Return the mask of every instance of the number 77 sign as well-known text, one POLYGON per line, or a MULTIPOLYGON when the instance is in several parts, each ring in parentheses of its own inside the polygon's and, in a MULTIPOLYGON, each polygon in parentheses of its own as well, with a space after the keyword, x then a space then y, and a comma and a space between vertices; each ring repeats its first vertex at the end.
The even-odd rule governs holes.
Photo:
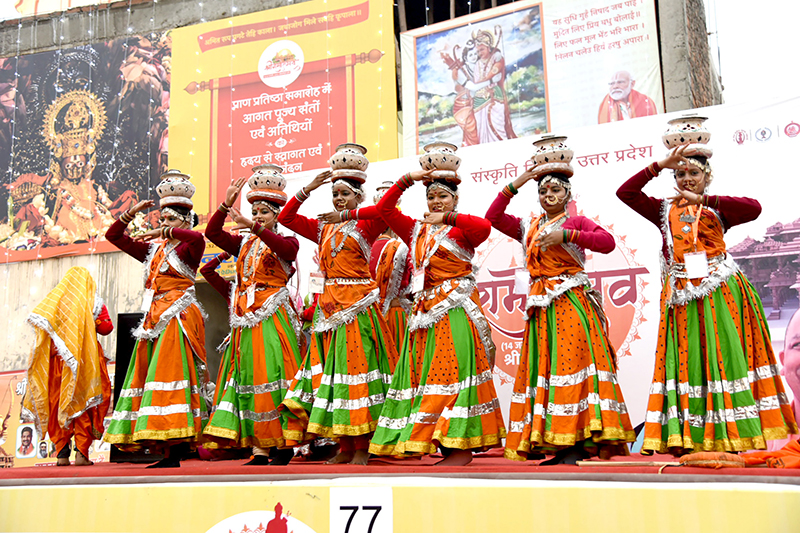
POLYGON ((391 487, 376 487, 364 486, 362 487, 331 487, 330 492, 330 533, 393 533, 393 496, 391 487))

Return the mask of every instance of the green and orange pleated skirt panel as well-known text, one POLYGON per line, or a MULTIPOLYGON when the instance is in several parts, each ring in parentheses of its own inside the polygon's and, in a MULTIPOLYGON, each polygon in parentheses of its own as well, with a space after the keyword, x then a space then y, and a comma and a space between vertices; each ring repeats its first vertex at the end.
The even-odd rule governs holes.
POLYGON ((313 333, 307 355, 283 402, 282 409, 287 411, 287 439, 292 443, 304 442, 317 437, 336 438, 348 436, 353 437, 370 434, 375 430, 388 387, 397 359, 397 351, 391 339, 383 333, 387 330, 386 323, 377 306, 373 304, 355 317, 353 321, 322 333, 313 333))
POLYGON ((401 306, 393 306, 395 307, 390 307, 384 317, 388 327, 389 334, 399 354, 407 331, 407 325, 408 319, 406 311, 401 306))
POLYGON ((197 306, 191 305, 177 317, 170 320, 162 333, 153 340, 139 339, 135 345, 124 383, 109 426, 102 439, 123 448, 133 449, 144 446, 157 446, 164 441, 178 440, 195 442, 199 439, 208 420, 208 408, 201 392, 207 381, 205 359, 203 318, 197 306))
POLYGON ((604 330, 602 321, 591 304, 582 286, 556 297, 548 307, 534 307, 525 328, 520 362, 515 380, 509 415, 510 422, 504 457, 513 460, 525 460, 530 452, 551 452, 581 444, 588 453, 605 457, 628 454, 626 443, 635 441, 635 436, 617 378, 615 356, 604 330))
POLYGON ((439 445, 449 448, 480 451, 499 446, 506 432, 486 351, 475 326, 461 307, 451 310, 431 327, 410 332, 404 344, 378 426, 369 448, 370 453, 382 455, 411 455, 435 453, 439 445))
POLYGON ((642 453, 671 453, 679 455, 687 452, 716 451, 736 452, 754 449, 766 449, 766 440, 786 439, 789 433, 797 433, 797 424, 782 384, 760 298, 743 274, 738 271, 706 297, 689 301, 686 305, 666 306, 662 291, 661 315, 654 373, 646 416, 642 453))
POLYGON ((286 309, 280 306, 273 315, 251 328, 234 328, 231 333, 230 343, 224 354, 220 369, 215 397, 215 409, 204 431, 204 436, 210 441, 205 446, 212 448, 218 447, 229 448, 257 446, 261 448, 280 447, 285 443, 284 432, 287 428, 286 416, 280 414, 278 410, 301 363, 301 355, 299 343, 286 309))

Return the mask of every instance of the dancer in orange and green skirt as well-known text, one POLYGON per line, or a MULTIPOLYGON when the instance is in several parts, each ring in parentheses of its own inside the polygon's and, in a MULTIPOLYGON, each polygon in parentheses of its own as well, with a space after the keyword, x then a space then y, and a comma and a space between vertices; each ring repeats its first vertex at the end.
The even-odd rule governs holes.
POLYGON ((279 413, 278 409, 301 362, 300 339, 302 335, 300 322, 292 305, 286 285, 295 270, 292 265, 299 247, 297 238, 281 236, 275 229, 280 207, 286 203, 285 180, 281 174, 282 169, 274 165, 261 165, 253 169, 246 200, 252 203, 252 220, 246 219, 234 206, 247 179, 241 177, 228 188, 225 200, 209 221, 205 235, 223 250, 236 256, 236 283, 232 285, 229 299, 231 328, 230 342, 223 356, 215 398, 215 409, 203 433, 210 441, 205 447, 253 447, 254 458, 247 465, 286 465, 293 456, 292 447, 285 444, 284 431, 288 430, 286 416, 279 413), (228 212, 239 226, 251 228, 250 236, 233 235, 223 230, 223 225, 228 212))
POLYGON ((735 452, 766 448, 766 441, 782 439, 799 430, 782 383, 761 301, 756 291, 727 252, 723 236, 727 229, 757 218, 762 208, 755 199, 705 194, 713 177, 709 162, 712 152, 705 144, 711 136, 700 117, 683 117, 670 121, 671 129, 664 134, 664 142, 671 151, 665 159, 650 165, 627 181, 616 193, 620 199, 660 229, 662 236, 662 271, 661 315, 654 373, 646 415, 642 453, 671 453, 675 455, 706 451, 735 452), (664 169, 675 170, 676 195, 663 201, 647 196, 641 189, 664 169))
POLYGON ((316 436, 335 439, 341 443, 340 453, 328 463, 367 464, 369 440, 376 426, 397 358, 396 347, 386 332, 388 328, 378 307, 379 291, 369 272, 369 259, 372 242, 387 228, 374 206, 356 209, 365 196, 362 187, 367 175, 361 169, 340 167, 355 162, 363 169, 367 166, 365 147, 349 143, 339 146, 331 161, 336 170, 323 172, 291 198, 278 217, 280 223, 319 245, 320 295, 314 319, 308 353, 282 405, 289 415, 289 437, 299 442, 310 440, 316 436), (333 181, 332 196, 335 211, 321 215, 316 221, 296 213, 311 192, 329 180, 333 181))
MULTIPOLYGON (((390 334, 398 350, 401 349, 406 334, 408 317, 411 311, 411 302, 409 298, 410 288, 410 264, 408 260, 408 247, 391 229, 387 229, 373 244, 370 259, 370 271, 380 290, 379 306, 388 326, 390 334)), ((376 204, 394 183, 385 180, 376 190, 374 200, 376 204)))
MULTIPOLYGON (((476 247, 488 238, 491 228, 485 219, 456 212, 459 178, 432 179, 430 170, 418 170, 406 175, 392 187, 378 204, 379 212, 400 238, 408 244, 412 258, 415 296, 408 332, 377 429, 370 445, 370 452, 379 455, 414 455, 435 453, 440 446, 447 457, 438 464, 449 466, 465 465, 472 461, 472 452, 498 447, 506 433, 494 386, 491 360, 495 351, 489 324, 483 313, 471 261, 476 247), (426 180, 429 213, 420 223, 401 213, 395 206, 403 192, 419 180, 426 180)), ((441 144, 436 147, 454 159, 455 146, 441 144)))
POLYGON ((526 254, 526 266, 531 282, 526 301, 527 321, 524 333, 521 357, 515 380, 510 409, 510 423, 505 452, 505 458, 521 461, 554 453, 553 458, 541 464, 574 463, 593 454, 603 458, 628 454, 627 442, 634 442, 635 436, 617 378, 616 355, 607 335, 607 323, 598 294, 592 288, 584 267, 586 249, 607 254, 614 250, 615 242, 609 233, 586 217, 570 215, 567 208, 571 195, 571 151, 562 143, 566 138, 548 136, 535 143, 539 148, 536 158, 559 162, 538 164, 505 187, 485 215, 495 228, 522 243, 526 254), (518 189, 532 179, 538 182, 538 197, 544 214, 523 219, 504 213, 518 189))
POLYGON ((117 404, 103 439, 123 449, 147 447, 166 456, 152 467, 177 467, 181 458, 200 438, 209 416, 205 395, 208 380, 206 362, 204 318, 195 293, 195 275, 206 245, 203 235, 190 229, 197 222, 197 216, 191 211, 194 188, 185 174, 171 170, 164 174, 157 190, 161 198, 161 227, 147 232, 132 239, 123 232, 136 213, 154 205, 152 200, 141 201, 126 212, 109 229, 105 237, 110 242, 145 265, 145 294, 143 307, 146 311, 142 323, 132 332, 137 341, 117 404), (159 237, 165 239, 161 244, 141 242, 159 237))

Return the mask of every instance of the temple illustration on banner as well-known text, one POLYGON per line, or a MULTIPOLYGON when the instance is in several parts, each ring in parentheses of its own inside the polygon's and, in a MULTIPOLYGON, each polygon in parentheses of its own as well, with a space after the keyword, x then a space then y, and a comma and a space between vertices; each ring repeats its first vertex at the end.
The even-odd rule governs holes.
POLYGON ((764 302, 765 306, 771 306, 772 310, 768 316, 768 320, 778 320, 789 317, 792 311, 800 305, 800 218, 786 224, 776 223, 768 228, 763 241, 758 241, 748 237, 728 250, 754 286, 764 302))

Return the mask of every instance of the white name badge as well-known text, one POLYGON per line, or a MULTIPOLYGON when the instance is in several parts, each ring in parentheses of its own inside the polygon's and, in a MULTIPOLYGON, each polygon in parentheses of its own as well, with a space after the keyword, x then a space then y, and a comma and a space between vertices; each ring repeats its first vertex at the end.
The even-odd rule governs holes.
POLYGON ((695 279, 707 277, 709 273, 707 257, 705 251, 700 252, 690 253, 684 254, 684 262, 687 275, 690 279, 695 279))
POLYGON ((325 275, 320 272, 311 272, 309 275, 309 292, 313 294, 321 294, 324 292, 325 282, 325 275))
POLYGON ((144 293, 141 309, 142 311, 147 312, 149 311, 153 301, 155 293, 154 289, 146 289, 144 293))
POLYGON ((255 297, 255 285, 251 285, 247 288, 246 293, 246 306, 247 308, 251 307, 254 303, 255 297))
POLYGON ((415 273, 412 278, 412 283, 411 288, 413 293, 418 293, 424 290, 425 274, 424 270, 415 273))
POLYGON ((528 295, 530 290, 530 275, 527 269, 517 269, 515 273, 514 294, 528 295))

